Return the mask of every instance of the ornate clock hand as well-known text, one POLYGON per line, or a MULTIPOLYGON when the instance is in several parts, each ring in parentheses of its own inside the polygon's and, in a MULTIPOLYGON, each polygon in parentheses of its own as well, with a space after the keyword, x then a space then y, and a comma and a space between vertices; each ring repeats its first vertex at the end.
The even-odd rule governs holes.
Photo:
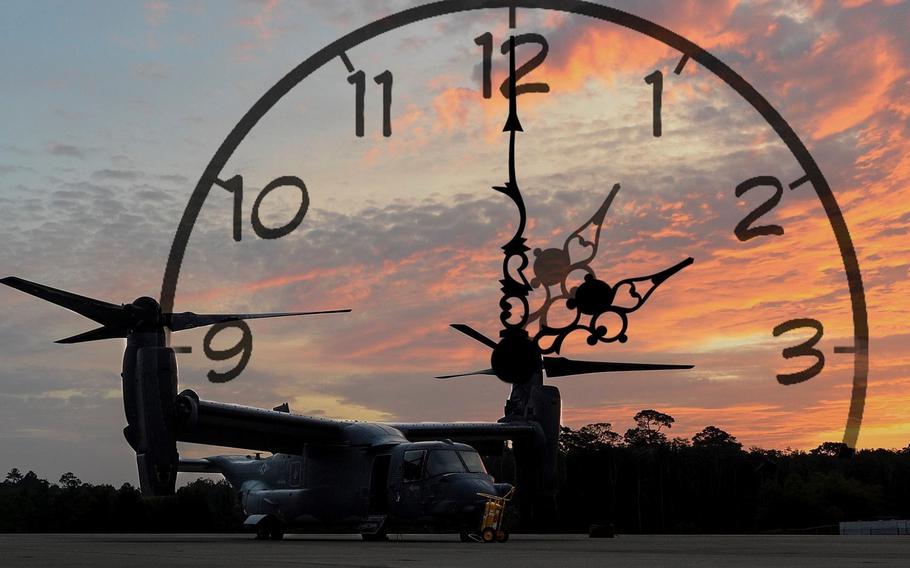
POLYGON ((651 275, 621 280, 612 286, 596 277, 593 272, 589 272, 581 285, 569 291, 565 306, 576 313, 573 320, 567 324, 557 327, 547 325, 546 315, 541 316, 541 323, 534 340, 544 354, 559 352, 563 342, 570 333, 577 331, 584 331, 588 333, 587 341, 590 346, 600 342, 609 343, 617 341, 622 343, 627 342, 628 314, 640 308, 647 300, 657 287, 669 278, 694 262, 694 258, 690 257, 669 268, 651 275), (613 314, 619 318, 619 325, 608 326, 597 321, 606 314, 613 314), (617 296, 625 291, 635 301, 630 305, 616 304, 617 296), (648 288, 643 293, 635 286, 648 282, 648 288), (548 344, 544 345, 545 340, 549 340, 548 344))
POLYGON ((500 333, 500 340, 493 349, 491 356, 491 366, 497 377, 506 382, 524 384, 533 377, 541 377, 541 357, 540 350, 524 328, 527 324, 529 315, 528 296, 532 288, 523 272, 529 265, 526 242, 523 235, 526 225, 526 210, 517 182, 515 169, 515 150, 516 132, 523 131, 517 113, 517 100, 515 57, 515 37, 510 36, 509 115, 503 130, 510 134, 509 155, 509 181, 502 187, 492 188, 510 197, 518 208, 519 221, 515 235, 502 248, 504 255, 502 269, 503 277, 500 281, 503 294, 499 303, 501 309, 500 320, 503 327, 500 333), (520 304, 521 314, 517 321, 513 317, 512 311, 515 303, 520 304))
POLYGON ((548 327, 547 315, 552 305, 571 297, 566 281, 573 272, 584 271, 591 275, 595 274, 589 265, 598 252, 601 229, 607 213, 621 186, 617 183, 613 187, 607 197, 594 215, 566 238, 562 248, 535 249, 533 253, 535 257, 533 268, 535 277, 531 281, 532 288, 543 288, 546 298, 536 311, 529 314, 528 325, 539 319, 541 327, 548 327), (584 253, 582 258, 573 258, 573 243, 575 250, 584 253), (593 232, 593 236, 589 239, 584 234, 593 232))
POLYGON ((503 129, 510 136, 508 165, 509 171, 509 181, 503 186, 496 186, 492 188, 506 195, 516 204, 519 214, 519 222, 514 237, 502 247, 504 253, 502 287, 503 296, 500 300, 501 313, 500 318, 503 328, 501 336, 508 330, 522 331, 527 322, 529 311, 527 297, 531 289, 530 283, 523 274, 529 263, 526 253, 529 249, 525 244, 526 240, 523 235, 526 225, 526 209, 517 183, 515 163, 515 152, 516 132, 523 130, 517 114, 517 100, 515 69, 515 37, 510 36, 509 115, 503 129), (517 322, 512 321, 512 302, 521 303, 522 314, 517 322), (510 271, 511 260, 517 257, 521 261, 515 269, 516 279, 510 271))
MULTIPOLYGON (((692 256, 660 272, 648 276, 626 279, 617 282, 613 288, 614 300, 616 292, 625 286, 629 286, 629 295, 638 300, 632 307, 627 307, 612 305, 614 309, 627 313, 634 311, 641 307, 655 290, 665 281, 686 267, 694 263, 692 256), (640 294, 635 283, 650 282, 650 286, 644 294, 640 294)), ((575 303, 579 303, 579 309, 582 309, 578 296, 586 284, 582 284, 576 293, 575 303)))

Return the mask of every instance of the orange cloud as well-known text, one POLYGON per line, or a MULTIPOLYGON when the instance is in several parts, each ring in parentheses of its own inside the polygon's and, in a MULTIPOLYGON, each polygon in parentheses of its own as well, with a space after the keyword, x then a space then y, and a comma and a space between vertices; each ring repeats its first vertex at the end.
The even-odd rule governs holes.
POLYGON ((818 116, 812 136, 817 139, 832 135, 858 125, 889 104, 888 93, 894 80, 902 75, 902 64, 894 55, 893 49, 883 38, 871 38, 866 42, 854 45, 839 54, 839 60, 854 61, 853 65, 863 69, 862 76, 856 77, 854 84, 863 86, 851 93, 852 97, 845 100, 832 111, 826 112, 824 116, 818 116))
POLYGON ((459 87, 445 89, 433 99, 433 106, 440 127, 447 130, 462 128, 467 122, 469 115, 476 106, 477 98, 477 90, 459 87))

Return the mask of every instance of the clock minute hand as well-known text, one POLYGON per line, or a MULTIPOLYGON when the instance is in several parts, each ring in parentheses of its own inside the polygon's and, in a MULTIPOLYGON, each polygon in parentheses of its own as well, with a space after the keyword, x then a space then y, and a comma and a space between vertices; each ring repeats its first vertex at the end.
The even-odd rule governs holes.
POLYGON ((523 130, 517 114, 517 102, 515 62, 515 37, 510 37, 509 114, 502 131, 510 134, 508 167, 510 180, 503 185, 492 188, 506 195, 515 203, 519 213, 519 219, 515 234, 502 248, 504 255, 502 270, 503 277, 500 281, 502 294, 499 304, 501 309, 500 320, 503 327, 499 336, 528 337, 524 329, 529 317, 528 295, 532 288, 523 272, 529 265, 526 242, 524 235, 527 220, 526 209, 517 181, 515 159, 516 132, 523 130), (512 312, 517 305, 521 312, 517 318, 512 312))
POLYGON ((515 40, 514 36, 510 36, 510 63, 509 86, 510 90, 509 95, 509 114, 502 132, 510 132, 509 163, 509 182, 517 188, 515 168, 515 133, 519 131, 524 132, 517 113, 517 97, 515 65, 515 40))

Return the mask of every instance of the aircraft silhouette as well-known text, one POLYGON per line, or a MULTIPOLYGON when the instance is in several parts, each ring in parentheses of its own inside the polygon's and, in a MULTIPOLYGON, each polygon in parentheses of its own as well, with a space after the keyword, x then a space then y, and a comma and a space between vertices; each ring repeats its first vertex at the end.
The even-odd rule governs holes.
POLYGON ((558 388, 543 384, 543 374, 552 377, 596 372, 683 369, 692 366, 579 361, 558 357, 542 357, 539 351, 515 350, 505 339, 497 343, 462 323, 451 327, 492 348, 491 368, 478 373, 495 374, 513 386, 502 418, 492 423, 385 423, 336 420, 291 414, 286 403, 271 410, 201 399, 193 390, 177 391, 178 375, 175 351, 167 345, 166 329, 173 332, 238 320, 348 312, 344 310, 251 314, 163 313, 157 300, 143 296, 128 304, 116 305, 9 276, 0 283, 68 309, 100 324, 96 329, 57 341, 75 343, 114 338, 126 338, 121 377, 126 421, 125 438, 135 452, 142 493, 147 496, 173 495, 178 471, 222 473, 236 490, 247 518, 245 524, 261 538, 281 539, 285 530, 359 532, 367 539, 383 539, 389 531, 416 530, 459 532, 464 540, 477 531, 489 496, 505 496, 513 489, 509 483, 498 483, 487 473, 477 449, 501 453, 505 441, 513 442, 522 523, 528 526, 544 524, 554 514, 561 402, 558 388), (200 459, 179 459, 177 441, 270 452, 272 457, 223 455, 200 459), (524 370, 510 373, 510 365, 524 370))

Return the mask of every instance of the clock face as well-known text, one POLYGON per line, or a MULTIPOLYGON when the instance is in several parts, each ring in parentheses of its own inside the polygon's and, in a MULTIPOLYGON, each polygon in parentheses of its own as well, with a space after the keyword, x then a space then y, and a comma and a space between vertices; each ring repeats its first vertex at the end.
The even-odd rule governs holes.
POLYGON ((216 382, 200 389, 210 397, 268 404, 256 384, 267 378, 290 394, 293 410, 365 419, 486 420, 498 416, 509 388, 490 374, 438 382, 432 378, 490 367, 490 349, 448 327, 459 322, 498 342, 503 329, 522 329, 542 354, 581 360, 694 367, 685 369, 599 373, 544 378, 562 389, 564 423, 613 422, 618 429, 642 407, 670 410, 682 435, 713 423, 751 445, 809 447, 831 439, 856 444, 865 393, 868 333, 860 272, 846 226, 826 180, 802 142, 768 101, 731 68, 672 31, 605 6, 556 0, 532 2, 442 2, 393 15, 340 38, 292 69, 240 118, 200 176, 174 239, 161 297, 165 311, 274 311, 352 308, 351 314, 222 326, 177 337, 184 383, 216 382))

